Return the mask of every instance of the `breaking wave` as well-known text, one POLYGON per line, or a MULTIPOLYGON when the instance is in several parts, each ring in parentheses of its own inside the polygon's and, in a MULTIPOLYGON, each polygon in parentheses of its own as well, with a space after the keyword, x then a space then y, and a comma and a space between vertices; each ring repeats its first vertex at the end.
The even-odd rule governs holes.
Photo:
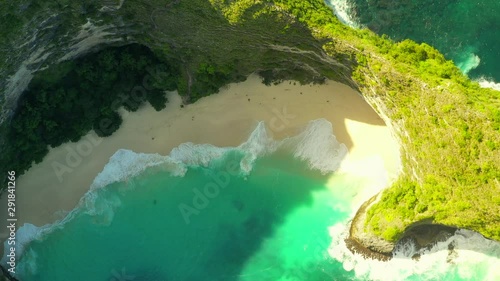
POLYGON ((475 54, 471 52, 465 52, 465 54, 461 55, 457 60, 457 65, 464 74, 468 74, 471 70, 476 69, 481 63, 481 59, 475 54))
MULTIPOLYGON (((251 173, 257 159, 281 150, 288 152, 308 165, 310 169, 318 170, 325 174, 338 170, 339 173, 360 170, 365 171, 366 175, 358 175, 370 179, 368 185, 353 186, 346 188, 341 184, 335 185, 334 194, 341 210, 347 216, 338 218, 327 225, 332 225, 325 236, 332 239, 326 242, 325 250, 328 246, 328 253, 344 272, 338 272, 334 274, 354 274, 355 280, 500 280, 500 273, 494 269, 500 267, 500 243, 489 240, 472 231, 460 230, 446 240, 438 243, 430 249, 418 251, 410 242, 396 249, 393 259, 387 262, 368 260, 353 254, 347 249, 344 240, 348 235, 349 227, 349 219, 362 202, 380 190, 388 182, 383 170, 381 159, 374 158, 362 163, 353 162, 351 166, 338 167, 347 154, 346 146, 338 142, 333 133, 332 124, 324 119, 312 121, 297 135, 280 141, 274 140, 269 134, 264 123, 260 122, 247 141, 236 147, 218 147, 208 144, 185 143, 172 150, 168 156, 137 153, 127 150, 119 150, 111 157, 109 162, 95 180, 76 208, 64 220, 41 227, 26 224, 18 231, 18 259, 21 254, 27 259, 18 270, 36 276, 37 268, 37 253, 27 245, 35 239, 41 240, 54 230, 62 228, 80 213, 91 214, 99 224, 109 224, 113 221, 115 209, 122 204, 119 197, 107 187, 115 183, 131 181, 130 185, 120 185, 121 189, 126 186, 139 187, 134 185, 134 178, 145 176, 161 171, 166 171, 174 177, 185 177, 189 168, 202 166, 206 167, 230 152, 238 152, 243 156, 238 159, 240 165, 241 177, 251 173), (419 260, 412 259, 416 254, 420 256, 419 260), (345 210, 340 205, 345 205, 345 210)), ((241 203, 233 202, 239 209, 244 208, 241 203)), ((298 226, 305 223, 301 220, 296 222, 298 226)), ((327 203, 333 208, 340 208, 333 204, 327 203)))
POLYGON ((335 224, 329 231, 333 241, 328 251, 331 256, 343 264, 343 268, 347 271, 354 271, 357 280, 382 280, 386 281, 409 280, 472 280, 493 281, 500 280, 500 271, 496 270, 500 267, 500 243, 485 238, 476 232, 463 229, 457 230, 455 234, 444 241, 436 243, 432 248, 417 250, 412 242, 405 243, 394 250, 392 259, 386 262, 364 258, 351 253, 346 246, 344 239, 348 237, 349 231, 349 222, 335 224), (416 255, 419 259, 413 259, 416 255))
POLYGON ((359 28, 361 27, 359 23, 358 23, 353 15, 354 13, 354 9, 352 8, 352 4, 347 0, 327 0, 326 3, 328 5, 333 9, 334 13, 339 20, 343 23, 347 25, 352 27, 359 28))
POLYGON ((497 83, 491 79, 488 79, 483 77, 479 79, 478 82, 481 87, 486 88, 494 89, 495 90, 500 91, 500 83, 497 83))
MULTIPOLYGON (((184 143, 173 149, 167 157, 157 154, 150 154, 138 153, 128 150, 121 149, 116 152, 94 180, 89 190, 80 200, 76 208, 71 211, 65 218, 55 223, 37 227, 31 224, 26 224, 17 231, 17 236, 19 240, 16 250, 18 257, 22 255, 25 247, 35 239, 39 240, 56 229, 61 228, 70 221, 80 212, 103 217, 102 222, 108 224, 112 221, 115 208, 121 205, 120 199, 113 195, 104 202, 96 200, 101 194, 101 189, 114 183, 128 181, 135 177, 140 175, 147 170, 151 172, 164 171, 168 172, 173 176, 183 177, 189 167, 206 166, 212 161, 231 151, 243 152, 244 156, 240 163, 240 169, 245 175, 251 172, 252 166, 256 159, 280 149, 290 150, 296 158, 306 161, 311 169, 316 169, 325 174, 336 170, 347 153, 347 147, 343 144, 338 142, 333 133, 332 124, 325 119, 319 119, 310 122, 302 132, 295 136, 279 141, 274 140, 269 136, 264 122, 260 122, 247 141, 237 147, 218 147, 208 144, 202 144, 184 143)), ((6 252, 1 262, 5 265, 6 259, 6 252)))

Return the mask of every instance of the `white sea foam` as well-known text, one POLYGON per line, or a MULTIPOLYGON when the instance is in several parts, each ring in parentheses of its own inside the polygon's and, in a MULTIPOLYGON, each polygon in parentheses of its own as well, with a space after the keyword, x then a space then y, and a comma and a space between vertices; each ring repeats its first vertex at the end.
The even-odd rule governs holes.
POLYGON ((23 272, 28 273, 33 275, 37 273, 38 268, 37 263, 38 256, 34 250, 30 249, 27 250, 27 251, 23 253, 23 257, 24 259, 25 257, 28 262, 24 263, 18 263, 17 273, 18 272, 23 272))
POLYGON ((382 280, 386 281, 405 280, 412 277, 418 276, 418 280, 443 280, 452 276, 467 280, 474 280, 493 281, 500 280, 500 271, 496 270, 500 267, 500 243, 486 239, 476 232, 465 230, 460 230, 444 242, 439 242, 429 250, 418 251, 411 243, 404 245, 395 251, 394 258, 386 262, 368 259, 353 254, 347 249, 344 240, 348 235, 349 227, 348 222, 335 224, 329 229, 332 240, 329 250, 331 256, 342 263, 345 270, 354 271, 357 278, 364 280, 382 280), (421 255, 418 261, 411 259, 413 255, 417 253, 421 255), (450 243, 456 248, 451 251, 447 249, 450 243))
POLYGON ((488 79, 484 77, 483 77, 478 80, 479 85, 483 88, 488 88, 493 89, 499 91, 500 91, 500 83, 497 83, 491 79, 488 79))
POLYGON ((119 149, 110 159, 110 160, 103 170, 94 180, 91 186, 91 189, 100 188, 115 182, 123 181, 127 179, 138 175, 148 168, 161 166, 175 175, 181 176, 185 173, 186 169, 182 163, 177 161, 170 157, 157 154, 152 154, 136 153, 129 150, 119 149))
POLYGON ((480 65, 481 61, 480 57, 475 54, 472 52, 468 52, 462 58, 457 61, 457 66, 461 69, 464 74, 467 74, 472 70, 476 68, 480 65))
POLYGON ((332 124, 325 119, 317 119, 319 120, 310 121, 305 130, 298 135, 282 141, 280 146, 293 147, 293 152, 295 157, 308 163, 310 168, 326 173, 336 171, 347 154, 348 150, 346 146, 338 141, 333 133, 332 124))
POLYGON ((247 174, 251 171, 254 162, 257 158, 265 155, 268 153, 274 152, 278 147, 278 143, 271 138, 268 133, 265 126, 264 122, 259 122, 255 130, 251 134, 248 140, 240 145, 238 148, 239 149, 245 152, 245 156, 240 163, 240 167, 243 172, 247 174))
MULTIPOLYGON (((457 60, 457 65, 461 70, 464 74, 468 74, 472 70, 478 67, 481 63, 481 59, 473 53, 477 50, 473 47, 468 47, 463 53, 457 60)), ((500 83, 498 83, 491 78, 482 77, 476 80, 482 88, 488 88, 500 91, 500 83)))
MULTIPOLYGON (((463 52, 461 56, 457 60, 456 64, 461 70, 464 74, 468 74, 472 70, 478 67, 481 63, 481 59, 475 54, 476 48, 469 45, 463 52)), ((492 78, 482 77, 476 80, 482 88, 488 88, 500 91, 500 83, 495 82, 492 78)))
MULTIPOLYGON (((16 235, 15 245, 17 258, 15 259, 18 260, 28 243, 38 238, 41 232, 41 228, 38 227, 32 224, 26 223, 21 227, 17 230, 16 235)), ((4 243, 4 252, 3 257, 0 262, 1 264, 5 265, 8 260, 7 255, 10 251, 11 245, 8 244, 8 239, 4 243)))
POLYGON ((97 223, 110 224, 113 218, 115 208, 121 204, 120 199, 116 196, 108 195, 106 200, 98 200, 100 195, 99 191, 104 187, 116 182, 123 182, 141 174, 147 169, 157 169, 168 172, 175 176, 184 176, 189 166, 206 166, 213 160, 221 157, 225 153, 231 150, 241 150, 245 155, 240 164, 241 170, 245 173, 251 172, 253 164, 257 158, 273 152, 279 148, 292 149, 295 156, 309 163, 310 167, 325 172, 331 172, 337 169, 340 162, 347 152, 345 145, 339 143, 333 134, 331 123, 324 119, 311 121, 304 131, 297 136, 288 138, 282 141, 275 141, 268 134, 264 122, 259 123, 246 142, 237 147, 218 147, 208 144, 201 144, 185 143, 173 149, 168 156, 153 154, 136 153, 132 151, 121 149, 116 152, 94 180, 89 190, 80 200, 76 208, 71 211, 65 218, 55 223, 39 227, 27 223, 17 231, 18 245, 17 252, 22 253, 26 245, 31 241, 42 238, 56 229, 61 228, 81 212, 98 217, 97 223))
MULTIPOLYGON (((97 200, 101 198, 98 192, 89 192, 87 196, 82 199, 77 209, 82 211, 86 214, 97 217, 95 219, 95 223, 98 223, 102 225, 110 225, 114 217, 114 211, 117 207, 121 205, 121 201, 117 194, 107 194, 106 200, 97 200)), ((73 216, 68 216, 66 217, 70 218, 73 216)), ((74 213, 70 214, 74 216, 74 213)), ((66 222, 70 220, 68 219, 66 222)))
POLYGON ((261 157, 267 154, 274 152, 279 149, 284 149, 292 152, 295 157, 307 163, 310 168, 326 173, 333 172, 337 170, 348 151, 346 146, 338 141, 333 133, 332 124, 325 119, 317 119, 309 122, 303 131, 295 136, 278 141, 273 140, 267 132, 264 122, 260 122, 247 141, 239 146, 238 149, 242 150, 246 155, 241 164, 241 169, 245 172, 250 172, 256 158, 261 157))
POLYGON ((352 5, 349 0, 325 0, 326 4, 330 6, 333 10, 338 19, 343 23, 347 25, 355 28, 359 28, 360 26, 352 15, 353 14, 353 10, 352 5))
POLYGON ((176 161, 185 165, 194 166, 207 166, 212 160, 220 157, 227 152, 228 148, 222 148, 214 146, 210 144, 195 144, 188 142, 180 145, 172 150, 169 156, 176 161))

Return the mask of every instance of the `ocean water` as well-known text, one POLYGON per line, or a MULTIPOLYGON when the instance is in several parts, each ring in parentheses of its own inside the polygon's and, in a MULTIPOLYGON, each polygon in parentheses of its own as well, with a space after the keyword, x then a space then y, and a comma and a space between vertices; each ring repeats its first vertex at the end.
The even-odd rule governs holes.
POLYGON ((443 0, 437 1, 433 0, 393 1, 371 0, 326 0, 326 3, 333 7, 338 17, 349 25, 358 27, 365 26, 379 34, 386 34, 397 41, 409 38, 418 42, 426 42, 439 50, 449 59, 453 60, 461 70, 472 78, 480 82, 482 86, 500 89, 500 47, 500 0, 443 0))
POLYGON ((361 159, 350 164, 371 164, 370 169, 358 172, 339 168, 340 161, 344 159, 348 149, 333 136, 332 126, 326 119, 312 121, 299 135, 280 141, 270 139, 264 123, 260 123, 247 141, 238 147, 220 148, 208 144, 198 145, 186 143, 173 150, 169 156, 139 154, 125 150, 117 151, 76 208, 62 221, 39 228, 27 224, 17 232, 24 237, 25 244, 17 250, 22 253, 15 276, 24 281, 84 281, 167 281, 209 281, 214 280, 255 281, 380 280, 500 280, 500 244, 483 238, 472 232, 462 231, 431 249, 416 262, 409 257, 416 253, 411 244, 396 250, 396 258, 388 262, 365 260, 350 253, 343 242, 349 228, 349 220, 361 203, 386 184, 383 165, 378 159, 361 159), (451 242, 457 250, 447 251, 451 242))

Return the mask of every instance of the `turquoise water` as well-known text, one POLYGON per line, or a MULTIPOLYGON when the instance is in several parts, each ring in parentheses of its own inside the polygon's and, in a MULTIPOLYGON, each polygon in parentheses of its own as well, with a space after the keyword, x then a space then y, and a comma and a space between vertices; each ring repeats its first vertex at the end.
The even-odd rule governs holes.
MULTIPOLYGON (((379 34, 386 34, 398 41, 408 38, 420 42, 425 42, 437 48, 449 59, 453 60, 464 72, 474 79, 500 82, 500 43, 500 0, 441 0, 387 1, 375 0, 371 1, 363 0, 327 0, 326 2, 335 7, 343 18, 350 24, 366 26, 379 34)), ((500 83, 495 86, 500 87, 500 83)))
MULTIPOLYGON (((291 141, 278 143, 268 141, 265 146, 255 144, 255 140, 267 140, 258 127, 245 147, 230 149, 219 149, 209 146, 184 146, 171 153, 185 160, 183 164, 170 160, 168 165, 156 165, 121 180, 90 191, 67 219, 57 224, 41 228, 37 238, 27 245, 19 262, 17 277, 24 281, 66 280, 119 281, 130 280, 163 281, 167 280, 190 281, 232 280, 237 281, 271 280, 276 281, 354 280, 494 280, 500 276, 493 271, 499 264, 500 245, 487 243, 484 239, 465 233, 454 238, 457 245, 471 245, 485 253, 457 255, 450 264, 448 252, 438 250, 417 262, 407 258, 414 254, 408 249, 397 252, 399 257, 390 262, 366 261, 350 253, 343 243, 349 220, 356 207, 354 202, 364 189, 371 188, 376 179, 367 176, 311 170, 314 165, 334 169, 336 164, 330 160, 344 158, 343 148, 331 135, 331 125, 322 120, 313 122, 303 135, 291 141), (185 169, 174 168, 173 161, 185 169), (474 257, 473 261, 463 260, 464 257, 474 257), (247 170, 245 164, 251 163, 251 170, 247 170), (318 152, 324 152, 319 160, 318 152)), ((123 158, 110 160, 132 170, 125 162, 145 164, 138 156, 123 152, 115 154, 123 158)), ((108 173, 118 174, 116 167, 111 165, 98 178, 103 178, 108 173)), ((447 250, 447 244, 439 246, 447 250)), ((381 167, 373 167, 374 172, 381 167)))
MULTIPOLYGON (((32 243, 29 250, 36 253, 36 273, 23 276, 22 280, 111 280, 113 268, 119 273, 123 267, 127 274, 133 276, 138 280, 288 280, 286 276, 305 275, 309 263, 324 267, 328 272, 312 271, 309 279, 304 278, 298 280, 324 280, 336 267, 328 262, 326 250, 329 244, 328 227, 338 220, 346 218, 346 214, 333 209, 324 186, 325 176, 309 177, 299 172, 303 166, 299 161, 288 158, 268 157, 258 160, 252 173, 248 176, 231 176, 228 180, 228 185, 212 198, 202 196, 196 197, 193 189, 198 188, 203 194, 203 187, 225 169, 215 164, 209 168, 191 167, 183 178, 173 177, 166 171, 136 178, 126 183, 117 183, 99 191, 97 205, 106 205, 113 201, 118 205, 111 210, 95 216, 79 213, 63 229, 55 231, 42 241, 32 243), (183 216, 178 204, 184 204, 195 209, 195 213, 183 216), (192 201, 200 200, 197 207, 192 201), (305 245, 310 245, 312 249, 304 249, 305 245), (108 216, 113 211, 114 217, 108 216)), ((236 155, 227 155, 224 160, 229 161, 236 155)))

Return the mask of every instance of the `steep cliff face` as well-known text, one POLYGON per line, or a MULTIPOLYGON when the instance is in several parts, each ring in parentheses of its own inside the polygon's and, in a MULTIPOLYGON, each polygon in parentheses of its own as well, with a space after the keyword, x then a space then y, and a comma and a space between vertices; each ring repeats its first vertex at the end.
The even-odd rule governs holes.
POLYGON ((2 63, 0 69, 0 86, 2 106, 0 113, 0 123, 5 122, 15 109, 16 103, 20 95, 28 85, 32 78, 34 73, 55 63, 72 59, 111 45, 121 45, 135 42, 134 36, 137 32, 133 27, 133 23, 125 23, 121 17, 117 17, 112 21, 104 21, 100 17, 104 16, 109 17, 117 13, 119 9, 104 9, 109 6, 102 6, 99 10, 79 11, 63 5, 58 10, 54 7, 47 10, 41 9, 27 10, 27 6, 36 5, 30 1, 22 1, 13 7, 1 7, 5 9, 14 9, 14 13, 22 14, 26 17, 31 17, 31 20, 24 20, 17 28, 13 27, 8 35, 10 40, 2 40, 1 48, 6 51, 1 54, 2 63), (30 15, 25 13, 35 13, 30 15))
POLYGON ((19 96, 28 85, 34 73, 53 64, 78 57, 107 47, 138 43, 145 45, 170 59, 180 60, 184 63, 187 79, 194 79, 198 65, 203 62, 213 62, 220 66, 231 65, 233 71, 239 71, 243 76, 255 71, 272 71, 286 76, 295 70, 299 70, 310 76, 308 80, 319 80, 327 74, 338 80, 352 84, 349 75, 350 69, 343 64, 327 56, 318 41, 313 38, 309 30, 294 19, 271 4, 258 5, 259 12, 249 12, 239 15, 226 14, 208 1, 193 0, 185 1, 173 1, 166 4, 162 1, 142 1, 131 3, 123 1, 105 1, 100 6, 91 1, 82 1, 81 5, 67 4, 34 8, 28 12, 27 8, 35 5, 33 1, 25 1, 9 7, 1 7, 6 17, 5 9, 14 8, 17 14, 34 13, 30 21, 25 20, 18 26, 10 31, 11 40, 3 42, 1 48, 8 51, 2 54, 3 63, 0 69, 0 84, 2 108, 0 115, 0 124, 8 119, 14 109, 19 96), (252 21, 242 22, 249 17, 253 17, 252 21), (241 23, 236 24, 232 21, 241 19, 241 23))

